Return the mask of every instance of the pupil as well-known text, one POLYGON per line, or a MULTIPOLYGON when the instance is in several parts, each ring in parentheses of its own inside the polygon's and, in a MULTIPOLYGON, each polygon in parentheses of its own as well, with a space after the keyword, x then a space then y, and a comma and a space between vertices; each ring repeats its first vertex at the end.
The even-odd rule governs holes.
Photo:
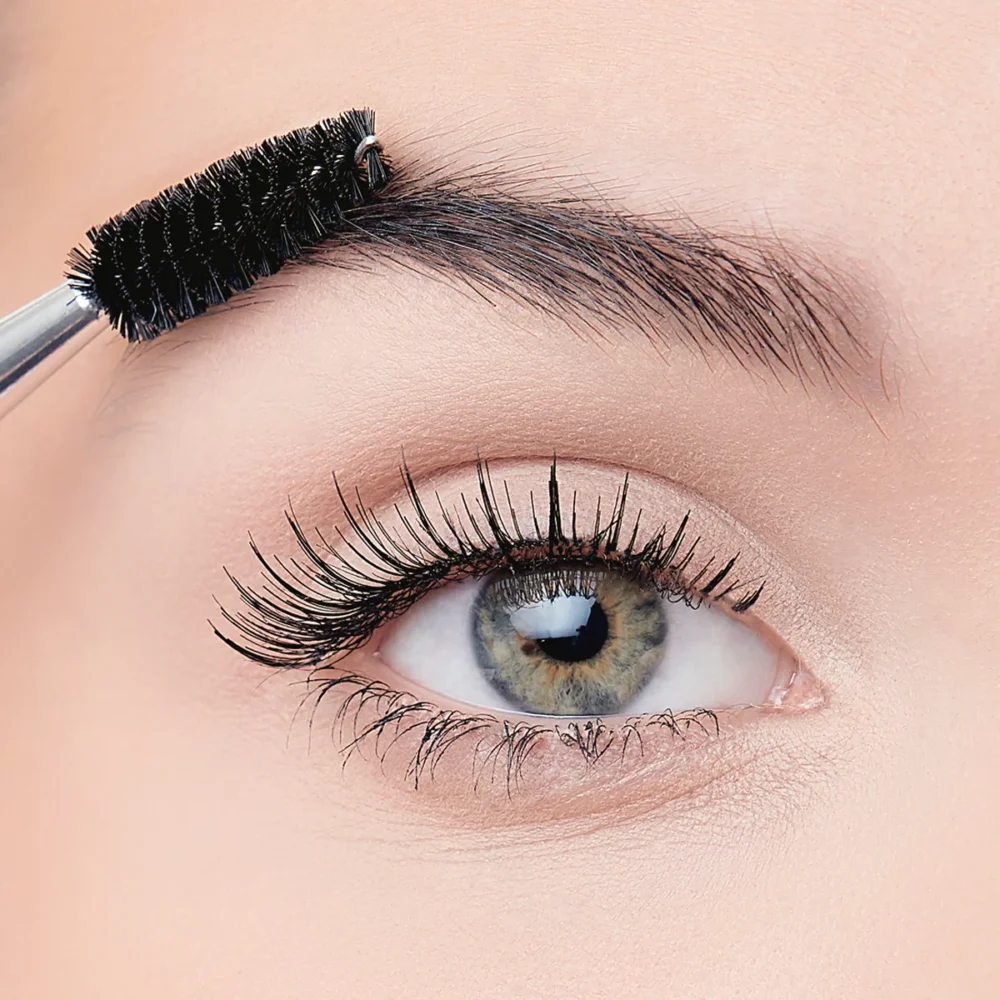
POLYGON ((589 659, 597 655, 608 638, 608 619, 600 604, 595 601, 591 606, 589 615, 585 623, 577 627, 575 631, 563 636, 540 638, 534 640, 544 653, 553 659, 570 662, 576 662, 589 659))

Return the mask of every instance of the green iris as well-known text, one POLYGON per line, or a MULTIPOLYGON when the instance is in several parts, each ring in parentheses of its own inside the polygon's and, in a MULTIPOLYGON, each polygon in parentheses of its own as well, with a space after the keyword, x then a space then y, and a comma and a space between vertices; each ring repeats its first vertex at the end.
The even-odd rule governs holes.
POLYGON ((501 694, 523 711, 535 714, 598 716, 623 712, 653 676, 662 659, 667 632, 664 604, 658 592, 608 569, 594 570, 565 567, 536 573, 493 578, 482 589, 473 612, 473 634, 478 663, 487 679, 501 694))

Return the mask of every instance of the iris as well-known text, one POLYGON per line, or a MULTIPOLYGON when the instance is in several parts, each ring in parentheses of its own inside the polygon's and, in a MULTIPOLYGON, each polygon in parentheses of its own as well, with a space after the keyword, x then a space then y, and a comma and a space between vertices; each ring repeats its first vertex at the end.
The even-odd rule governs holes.
POLYGON ((663 599, 653 587, 636 582, 611 569, 587 570, 569 566, 543 572, 495 577, 485 583, 473 609, 473 642, 479 667, 492 686, 520 709, 535 714, 595 716, 614 714, 625 710, 656 672, 664 654, 667 626, 663 599))

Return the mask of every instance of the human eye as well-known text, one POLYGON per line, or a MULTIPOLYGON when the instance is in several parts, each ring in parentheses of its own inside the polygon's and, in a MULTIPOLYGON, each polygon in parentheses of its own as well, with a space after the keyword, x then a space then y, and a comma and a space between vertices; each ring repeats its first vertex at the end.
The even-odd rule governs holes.
MULTIPOLYGON (((773 703, 785 689, 795 661, 781 646, 767 640, 706 593, 688 591, 679 581, 648 576, 641 558, 626 570, 617 569, 613 553, 604 565, 567 561, 544 568, 520 569, 516 565, 451 585, 420 600, 397 624, 378 651, 389 667, 452 700, 496 712, 558 717, 613 717, 646 713, 677 713, 773 703)), ((674 537, 684 539, 683 523, 674 537)))
MULTIPOLYGON (((408 782, 419 788, 450 755, 466 755, 475 786, 500 773, 508 795, 523 782, 530 760, 569 749, 589 765, 643 756, 656 733, 674 744, 716 738, 742 714, 814 707, 821 702, 820 686, 789 647, 754 614, 768 587, 728 524, 648 478, 576 461, 488 462, 479 458, 470 468, 454 470, 438 482, 419 486, 403 465, 400 499, 377 510, 365 504, 361 491, 335 485, 341 515, 333 531, 306 527, 292 512, 288 517, 299 552, 292 558, 269 557, 255 547, 264 578, 255 584, 234 579, 240 606, 223 604, 217 635, 247 657, 279 670, 304 671, 313 711, 324 702, 335 704, 332 729, 343 754, 399 759, 408 782)), ((650 753, 671 753, 667 744, 650 753)))

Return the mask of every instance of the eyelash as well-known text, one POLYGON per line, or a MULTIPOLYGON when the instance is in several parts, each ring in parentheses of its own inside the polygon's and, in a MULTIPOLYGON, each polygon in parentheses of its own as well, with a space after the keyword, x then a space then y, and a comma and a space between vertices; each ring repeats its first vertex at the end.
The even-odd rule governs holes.
POLYGON ((682 737, 692 730, 719 733, 718 717, 708 710, 638 716, 625 720, 616 731, 597 719, 557 726, 499 720, 491 715, 444 710, 363 675, 335 667, 346 655, 366 645, 383 625, 405 613, 419 598, 448 583, 498 572, 538 573, 571 563, 582 568, 606 567, 657 589, 663 598, 693 607, 723 602, 736 614, 746 613, 759 599, 765 584, 739 580, 733 573, 740 553, 721 563, 713 556, 692 573, 699 538, 688 541, 690 512, 672 533, 664 525, 639 547, 641 508, 626 529, 629 478, 627 472, 605 520, 598 496, 592 533, 579 535, 576 490, 572 496, 568 533, 563 519, 557 461, 553 457, 548 478, 549 513, 544 528, 537 517, 533 493, 529 495, 533 536, 523 533, 505 480, 502 487, 507 511, 501 509, 486 460, 476 460, 478 488, 474 506, 460 493, 460 511, 451 514, 434 494, 443 529, 436 527, 405 463, 399 469, 412 514, 395 505, 399 526, 394 532, 356 495, 351 505, 335 476, 335 488, 349 531, 336 530, 342 547, 336 548, 316 529, 317 547, 292 511, 285 512, 300 552, 291 560, 265 556, 251 538, 250 544, 266 582, 258 588, 245 585, 226 569, 243 607, 233 612, 220 605, 220 614, 235 635, 213 624, 215 635, 241 655, 274 669, 309 669, 306 684, 315 695, 314 710, 332 691, 348 690, 332 724, 346 759, 368 743, 380 760, 407 734, 416 732, 419 742, 405 774, 416 788, 449 748, 475 735, 475 756, 481 763, 475 784, 487 773, 506 778, 508 793, 520 782, 524 761, 546 735, 554 736, 560 745, 576 750, 589 765, 598 762, 617 744, 623 760, 630 744, 642 751, 642 729, 655 726, 682 737))

